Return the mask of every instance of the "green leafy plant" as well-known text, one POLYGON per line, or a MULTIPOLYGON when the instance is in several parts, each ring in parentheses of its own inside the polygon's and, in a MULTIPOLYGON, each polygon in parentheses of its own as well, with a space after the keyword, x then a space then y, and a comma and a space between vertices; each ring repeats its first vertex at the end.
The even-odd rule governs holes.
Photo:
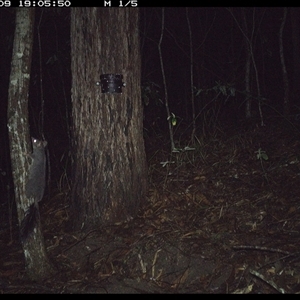
POLYGON ((265 151, 260 148, 256 151, 255 151, 257 159, 260 160, 261 165, 264 175, 265 178, 267 182, 269 182, 268 177, 263 164, 263 161, 267 161, 269 158, 265 151))
POLYGON ((258 151, 255 151, 257 159, 262 160, 266 160, 264 161, 268 160, 268 156, 265 151, 264 151, 260 148, 259 147, 258 151))
POLYGON ((167 118, 168 122, 170 119, 171 121, 172 126, 176 126, 177 122, 177 121, 176 117, 174 113, 170 113, 172 114, 167 118))

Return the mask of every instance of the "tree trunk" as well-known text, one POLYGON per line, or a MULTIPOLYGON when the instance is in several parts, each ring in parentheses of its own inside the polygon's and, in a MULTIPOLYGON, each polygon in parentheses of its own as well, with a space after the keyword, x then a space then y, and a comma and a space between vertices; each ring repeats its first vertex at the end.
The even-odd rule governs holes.
POLYGON ((73 110, 75 167, 74 174, 72 202, 75 218, 75 228, 89 228, 99 225, 123 221, 135 215, 145 195, 147 186, 147 173, 143 134, 140 77, 141 72, 138 24, 139 10, 130 8, 72 8, 71 14, 72 96, 73 110), (97 86, 101 74, 122 74, 126 85, 121 93, 101 93, 101 87, 97 86))
MULTIPOLYGON (((11 160, 16 204, 19 222, 19 226, 32 203, 32 199, 27 198, 25 194, 25 188, 28 177, 29 163, 29 156, 25 154, 30 152, 30 146, 28 116, 28 95, 31 65, 33 38, 34 8, 25 9, 20 7, 16 11, 16 24, 13 49, 9 87, 8 106, 8 124, 10 147, 11 160)), ((52 273, 52 269, 48 261, 44 245, 44 241, 40 226, 39 218, 32 233, 22 244, 25 256, 25 263, 27 273, 32 280, 42 280, 52 273)))
POLYGON ((246 111, 246 119, 250 119, 252 115, 251 110, 251 105, 252 103, 250 95, 250 79, 251 61, 251 53, 247 41, 245 46, 247 50, 246 51, 246 59, 245 78, 245 89, 246 97, 245 95, 246 108, 245 113, 246 111))
POLYGON ((196 122, 195 103, 194 83, 194 58, 193 51, 192 32, 189 18, 188 9, 187 7, 186 10, 186 16, 188 27, 189 36, 190 50, 190 95, 192 110, 192 129, 191 140, 193 146, 195 142, 196 122))
POLYGON ((280 58, 283 76, 284 96, 283 106, 284 116, 289 119, 290 109, 289 88, 289 82, 286 65, 285 62, 284 52, 283 45, 283 30, 285 25, 287 13, 287 9, 285 6, 284 11, 284 13, 281 24, 279 32, 279 42, 280 58))
POLYGON ((293 101, 295 104, 299 102, 298 101, 300 93, 300 87, 299 83, 300 79, 300 30, 299 25, 300 27, 299 19, 300 15, 300 11, 299 7, 291 7, 289 9, 291 17, 292 37, 292 45, 293 67, 293 82, 292 80, 293 88, 293 101))

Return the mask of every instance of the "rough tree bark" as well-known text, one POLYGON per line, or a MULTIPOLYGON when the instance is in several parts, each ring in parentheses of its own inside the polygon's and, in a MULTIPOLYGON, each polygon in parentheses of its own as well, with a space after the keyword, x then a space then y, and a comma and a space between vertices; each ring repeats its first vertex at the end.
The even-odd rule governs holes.
MULTIPOLYGON (((7 116, 8 118, 8 125, 12 171, 14 186, 15 198, 18 216, 19 226, 24 218, 25 213, 31 204, 29 199, 25 196, 25 187, 28 177, 29 163, 30 159, 28 154, 31 153, 30 146, 28 115, 28 95, 31 65, 33 39, 34 9, 32 8, 27 9, 21 8, 16 9, 16 23, 9 85, 8 108, 7 116)), ((27 273, 32 280, 39 281, 51 274, 52 270, 45 251, 44 241, 39 222, 29 238, 24 241, 23 248, 27 273)))
POLYGON ((146 177, 147 173, 142 126, 142 112, 140 82, 140 57, 138 24, 139 10, 135 8, 72 8, 71 14, 72 94, 74 133, 74 151, 75 163, 72 200, 75 219, 75 228, 82 228, 87 229, 99 225, 126 220, 135 215, 145 195, 147 184, 146 177), (123 87, 123 93, 109 94, 101 93, 101 88, 95 84, 100 78, 100 74, 122 74, 127 87, 123 87))

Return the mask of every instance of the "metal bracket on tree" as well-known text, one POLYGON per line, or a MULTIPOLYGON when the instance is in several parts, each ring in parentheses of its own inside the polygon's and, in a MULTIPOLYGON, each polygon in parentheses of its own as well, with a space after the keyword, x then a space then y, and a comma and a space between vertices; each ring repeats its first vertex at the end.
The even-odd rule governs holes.
POLYGON ((125 87, 126 84, 123 82, 122 83, 123 75, 119 74, 104 74, 100 75, 100 82, 96 82, 97 86, 101 84, 101 92, 104 93, 122 93, 122 87, 125 87))

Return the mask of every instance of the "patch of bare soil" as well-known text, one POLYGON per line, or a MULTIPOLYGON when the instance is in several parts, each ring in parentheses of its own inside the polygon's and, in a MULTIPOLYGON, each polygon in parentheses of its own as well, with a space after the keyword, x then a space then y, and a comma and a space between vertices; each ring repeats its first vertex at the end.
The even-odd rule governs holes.
POLYGON ((4 293, 228 293, 300 293, 300 254, 299 250, 300 238, 300 133, 297 128, 272 120, 273 126, 260 126, 245 124, 238 130, 222 130, 218 128, 209 136, 202 138, 199 133, 194 146, 182 139, 177 145, 180 150, 175 154, 164 148, 165 140, 156 137, 146 141, 150 179, 150 185, 147 204, 133 220, 86 233, 70 234, 62 230, 68 218, 66 206, 60 201, 55 208, 46 203, 43 208, 45 236, 49 255, 58 270, 57 274, 43 283, 35 284, 26 281, 20 245, 15 242, 7 243, 8 229, 0 233, 1 252, 0 291, 4 293))

